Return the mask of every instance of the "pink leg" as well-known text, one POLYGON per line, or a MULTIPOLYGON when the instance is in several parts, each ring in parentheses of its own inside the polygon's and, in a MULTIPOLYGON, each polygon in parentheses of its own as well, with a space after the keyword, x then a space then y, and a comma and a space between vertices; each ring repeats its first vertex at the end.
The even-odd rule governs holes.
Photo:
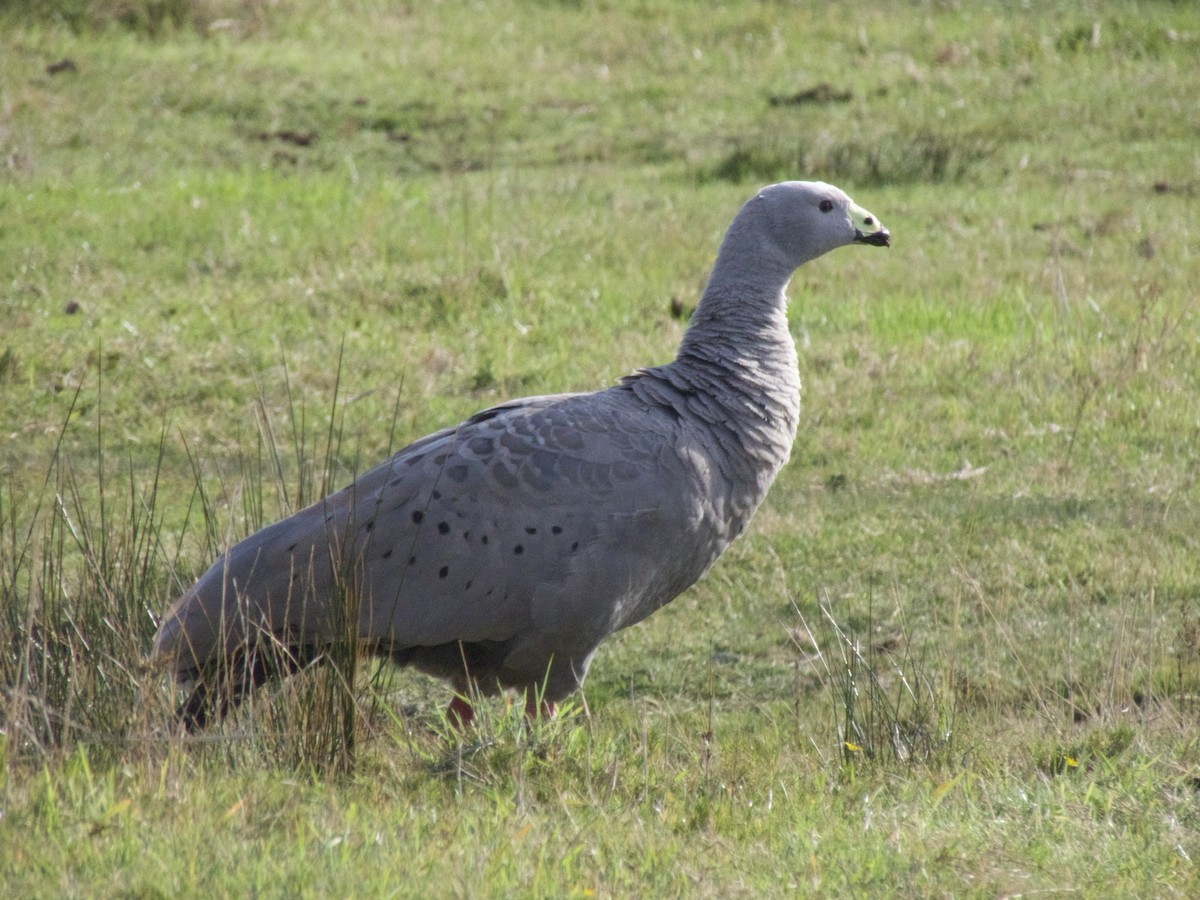
POLYGON ((450 703, 447 712, 447 718, 451 725, 461 730, 468 728, 474 719, 474 711, 469 701, 460 694, 456 694, 450 703))
POLYGON ((539 705, 534 693, 531 690, 526 697, 526 706, 525 711, 526 719, 531 722, 537 721, 540 718, 547 721, 555 717, 557 711, 556 702, 543 699, 539 705))

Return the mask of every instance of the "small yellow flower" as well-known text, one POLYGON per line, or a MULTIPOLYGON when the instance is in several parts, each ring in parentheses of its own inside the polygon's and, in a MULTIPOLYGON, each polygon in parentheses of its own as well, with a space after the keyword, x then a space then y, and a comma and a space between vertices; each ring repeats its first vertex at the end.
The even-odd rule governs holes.
POLYGON ((860 751, 861 749, 859 746, 849 741, 845 741, 844 745, 847 750, 855 753, 860 751))

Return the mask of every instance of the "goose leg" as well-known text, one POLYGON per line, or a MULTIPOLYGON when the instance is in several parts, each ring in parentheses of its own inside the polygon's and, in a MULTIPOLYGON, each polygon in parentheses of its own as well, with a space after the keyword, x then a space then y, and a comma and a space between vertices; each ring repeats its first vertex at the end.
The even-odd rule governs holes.
POLYGON ((466 730, 472 723, 474 716, 474 710, 469 700, 457 692, 448 706, 446 715, 450 724, 459 730, 466 730))
POLYGON ((527 694, 525 712, 526 719, 531 723, 539 720, 548 721, 556 716, 557 707, 555 702, 543 699, 539 702, 537 694, 531 691, 527 694))

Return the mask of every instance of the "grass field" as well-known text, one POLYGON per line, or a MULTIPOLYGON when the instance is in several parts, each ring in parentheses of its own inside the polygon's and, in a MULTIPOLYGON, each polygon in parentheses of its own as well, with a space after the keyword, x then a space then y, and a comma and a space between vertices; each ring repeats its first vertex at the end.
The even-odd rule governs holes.
POLYGON ((1189 2, 906 3, 450 2, 419 4, 285 0, 0 0, 0 880, 9 896, 1018 896, 1197 896, 1200 892, 1200 313, 1200 8, 1189 2), (700 583, 660 613, 602 646, 584 691, 560 719, 526 730, 517 704, 491 703, 477 732, 445 732, 445 688, 413 673, 363 665, 348 715, 335 672, 268 692, 223 728, 189 741, 171 731, 174 689, 144 664, 158 614, 229 542, 341 485, 400 445, 509 396, 599 388, 636 367, 671 359, 728 220, 759 185, 788 177, 839 184, 892 230, 891 251, 841 250, 799 271, 789 292, 804 386, 802 426, 792 457, 748 533, 700 583))

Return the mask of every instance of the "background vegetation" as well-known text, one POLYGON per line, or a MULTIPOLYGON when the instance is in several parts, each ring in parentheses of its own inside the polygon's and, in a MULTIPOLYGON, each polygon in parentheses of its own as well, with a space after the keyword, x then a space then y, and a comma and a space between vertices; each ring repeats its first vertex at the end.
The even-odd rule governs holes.
POLYGON ((1189 2, 906 3, 450 2, 419 4, 285 0, 38 0, 0 5, 0 876, 12 896, 133 895, 971 895, 1196 896, 1200 845, 1200 519, 1195 448, 1200 437, 1199 237, 1200 11, 1189 2), (892 251, 839 251, 796 274, 791 313, 805 380, 803 425, 792 458, 750 532, 693 591, 603 647, 574 710, 532 731, 502 702, 466 737, 444 732, 445 689, 413 674, 365 666, 352 693, 327 674, 270 693, 221 731, 188 742, 171 731, 174 690, 143 662, 158 614, 231 541, 342 484, 396 446, 508 396, 603 386, 637 366, 670 359, 727 221, 761 183, 798 176, 837 182, 891 228, 892 251))

